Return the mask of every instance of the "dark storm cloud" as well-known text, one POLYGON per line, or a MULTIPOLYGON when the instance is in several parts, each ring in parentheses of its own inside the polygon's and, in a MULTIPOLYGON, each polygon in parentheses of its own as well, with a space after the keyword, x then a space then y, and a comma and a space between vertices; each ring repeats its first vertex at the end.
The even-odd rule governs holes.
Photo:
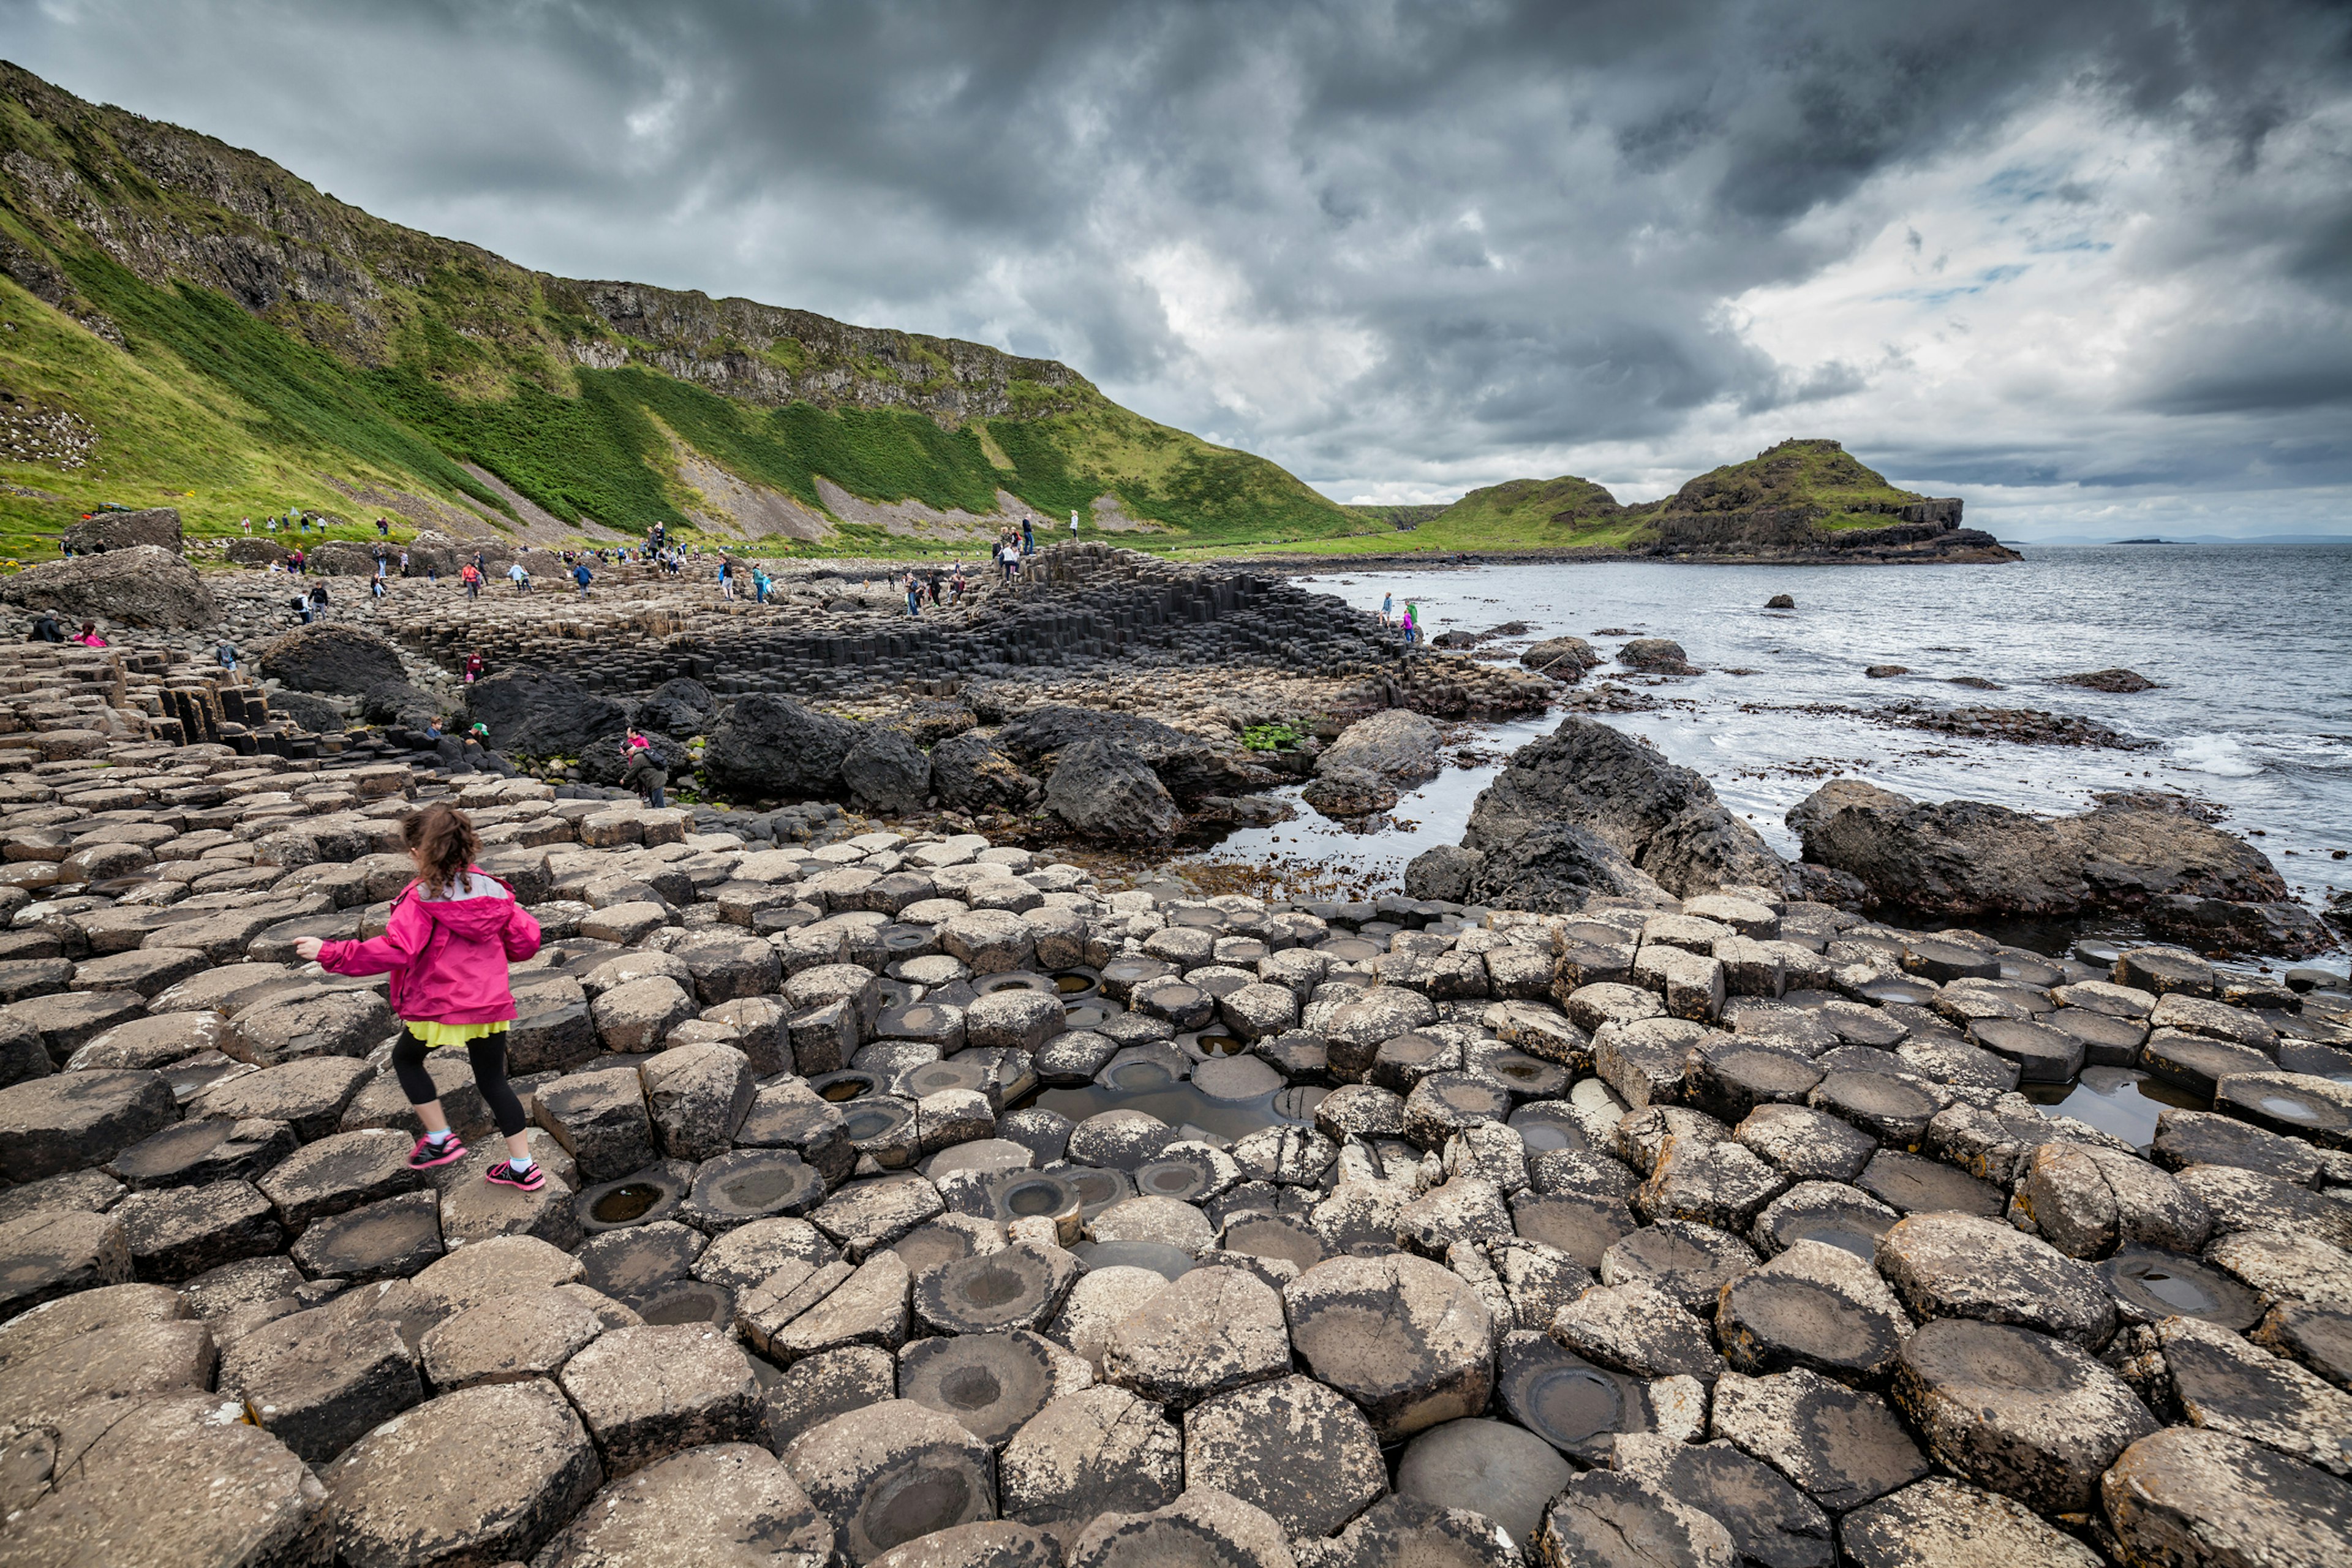
MULTIPOLYGON (((1601 451, 1632 468, 1735 457, 1756 420, 1862 419, 1878 454, 1911 454, 1954 486, 2032 473, 2057 483, 2161 465, 2179 487, 2239 483, 2261 442, 2238 424, 2339 404, 2352 377, 2352 163, 2346 8, 2270 0, 2223 6, 1975 0, 1930 8, 1853 0, 1584 4, 997 3, 968 5, 388 0, 364 5, 0 3, 8 54, 70 88, 253 145, 357 204, 560 271, 730 292, 1063 357, 1143 412, 1267 452, 1336 491, 1395 479, 1452 489, 1601 451), (2061 99, 2096 105, 2095 135, 2170 149, 2179 185, 2118 276, 2179 276, 2179 309, 2117 362, 2112 410, 2056 433, 2076 409, 2020 406, 2013 432, 1868 422, 1911 374, 1908 344, 1769 353, 1725 302, 1824 277, 1889 220, 1876 184, 1993 148, 2061 99)), ((2067 166, 2019 164, 1967 199, 2021 215, 2097 208, 2118 161, 2077 155, 2067 166)), ((1921 280, 1919 310, 1968 309, 1968 332, 1996 320, 2007 278, 1921 280)), ((1958 212, 1904 214, 1923 268, 1944 241, 1920 239, 1958 212)), ((2352 453, 2297 472, 2352 483, 2352 453)))

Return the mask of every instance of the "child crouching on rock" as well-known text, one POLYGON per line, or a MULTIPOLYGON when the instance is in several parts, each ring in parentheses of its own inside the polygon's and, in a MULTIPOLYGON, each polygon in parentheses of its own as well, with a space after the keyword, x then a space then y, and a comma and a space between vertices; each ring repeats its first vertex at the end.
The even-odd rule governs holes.
POLYGON ((449 1127, 424 1061, 432 1048, 462 1045, 468 1056, 476 1081, 507 1144, 509 1158, 488 1170, 485 1180, 530 1192, 544 1186, 546 1176, 529 1153, 524 1111, 507 1077, 506 1045, 509 1025, 517 1016, 507 966, 532 956, 541 944, 540 926, 504 884, 473 868, 480 843, 467 816, 438 803, 408 816, 402 835, 418 877, 394 902, 385 935, 362 942, 299 939, 296 952, 333 973, 360 976, 390 972, 389 1003, 408 1026, 391 1055, 395 1075, 425 1130, 406 1160, 411 1169, 435 1168, 463 1158, 467 1152, 449 1127))

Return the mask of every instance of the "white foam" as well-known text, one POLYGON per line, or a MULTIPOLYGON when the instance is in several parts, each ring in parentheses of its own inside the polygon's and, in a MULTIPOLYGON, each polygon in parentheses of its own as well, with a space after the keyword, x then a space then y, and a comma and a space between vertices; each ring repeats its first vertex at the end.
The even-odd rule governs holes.
POLYGON ((2227 732, 2194 735, 2174 742, 2169 749, 2168 764, 2173 767, 2222 777, 2242 778, 2255 776, 2263 771, 2262 763, 2250 754, 2238 735, 2227 732))

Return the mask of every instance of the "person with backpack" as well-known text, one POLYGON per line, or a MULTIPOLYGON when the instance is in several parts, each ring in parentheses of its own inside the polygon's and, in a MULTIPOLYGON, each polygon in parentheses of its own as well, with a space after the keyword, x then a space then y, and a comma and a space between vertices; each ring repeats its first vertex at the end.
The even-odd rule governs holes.
POLYGON ((584 598, 588 595, 593 575, 583 558, 575 565, 572 574, 577 585, 579 596, 584 598))
POLYGON ((628 759, 621 781, 624 786, 635 790, 650 808, 660 809, 666 806, 665 792, 667 779, 667 759, 644 732, 633 729, 628 731, 625 746, 628 759))
POLYGON ((734 567, 731 559, 722 558, 719 567, 719 583, 722 602, 730 602, 736 597, 733 578, 734 567))
POLYGON ((410 1170, 425 1171, 450 1164, 468 1152, 449 1124, 425 1060, 431 1050, 458 1047, 467 1051, 477 1086, 507 1144, 507 1157, 486 1171, 485 1181, 530 1192, 543 1188, 547 1178, 530 1153, 523 1107, 507 1079, 507 1037, 517 1014, 508 966, 532 957, 541 947, 541 928, 507 886, 476 868, 479 839, 467 815, 438 802, 405 818, 401 836, 417 876, 394 901, 384 935, 364 942, 325 942, 307 936, 295 943, 298 956, 335 973, 360 976, 389 973, 388 1000, 407 1027, 391 1052, 394 1075, 424 1130, 405 1160, 410 1170))
POLYGON ((298 592, 291 601, 292 606, 299 618, 300 624, 306 626, 313 623, 313 617, 310 600, 306 595, 298 592))

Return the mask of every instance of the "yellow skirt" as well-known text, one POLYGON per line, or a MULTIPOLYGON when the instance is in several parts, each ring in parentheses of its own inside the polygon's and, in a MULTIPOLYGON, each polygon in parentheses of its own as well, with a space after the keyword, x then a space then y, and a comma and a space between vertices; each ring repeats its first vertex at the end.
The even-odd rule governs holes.
POLYGON ((472 1040, 507 1032, 510 1026, 507 1021, 470 1024, 452 1024, 432 1021, 408 1021, 407 1027, 425 1043, 427 1047, 463 1047, 472 1040))

